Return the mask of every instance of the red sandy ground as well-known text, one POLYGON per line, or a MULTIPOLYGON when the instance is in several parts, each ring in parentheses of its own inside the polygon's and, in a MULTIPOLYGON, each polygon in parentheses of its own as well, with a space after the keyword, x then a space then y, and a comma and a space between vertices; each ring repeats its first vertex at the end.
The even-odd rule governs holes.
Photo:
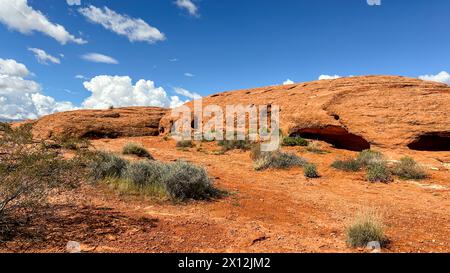
MULTIPOLYGON (((193 148, 188 151, 177 150, 173 141, 164 141, 160 136, 92 141, 96 148, 120 152, 126 142, 141 142, 156 159, 167 162, 182 159, 204 166, 218 187, 232 193, 227 197, 211 202, 190 202, 186 204, 175 204, 146 199, 142 197, 122 195, 105 187, 95 187, 86 185, 72 193, 58 197, 53 209, 34 224, 41 224, 40 237, 36 239, 21 246, 16 240, 3 246, 3 251, 63 252, 68 240, 80 241, 85 252, 362 252, 366 250, 349 248, 345 242, 345 228, 359 210, 366 208, 377 208, 383 215, 387 235, 391 241, 384 252, 450 252, 450 203, 449 199, 450 171, 441 163, 434 159, 433 153, 409 152, 417 161, 426 165, 431 179, 416 182, 396 179, 391 184, 371 183, 365 182, 365 172, 347 173, 335 170, 329 167, 336 157, 355 156, 355 152, 333 149, 325 143, 320 143, 330 154, 312 154, 299 147, 286 149, 294 152, 317 164, 322 177, 318 179, 305 179, 302 169, 254 171, 248 152, 232 151, 220 156, 207 152, 219 149, 214 143, 202 143, 203 152, 193 148)), ((399 159, 404 153, 390 151, 385 153, 389 159, 399 159)))

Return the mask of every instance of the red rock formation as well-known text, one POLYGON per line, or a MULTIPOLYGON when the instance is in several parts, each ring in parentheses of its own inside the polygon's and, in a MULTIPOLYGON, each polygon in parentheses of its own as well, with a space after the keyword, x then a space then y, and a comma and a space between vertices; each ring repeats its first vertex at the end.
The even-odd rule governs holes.
POLYGON ((62 137, 89 138, 110 138, 140 136, 155 136, 159 134, 158 128, 160 120, 167 110, 162 108, 154 107, 131 107, 127 108, 122 108, 106 110, 81 110, 58 113, 43 117, 35 122, 33 128, 33 136, 39 139, 53 139, 62 137))
MULTIPOLYGON (((279 105, 281 110, 280 115, 280 126, 284 134, 297 135, 309 138, 324 140, 333 144, 337 147, 353 150, 361 150, 369 147, 390 148, 407 148, 419 150, 450 150, 450 87, 444 84, 424 81, 417 79, 395 76, 365 76, 359 77, 342 78, 334 80, 325 80, 281 86, 276 86, 220 93, 203 98, 203 106, 215 104, 225 108, 226 105, 279 105)), ((169 113, 161 120, 161 130, 167 133, 174 120, 169 113)), ((186 105, 192 107, 193 103, 191 102, 186 105)))

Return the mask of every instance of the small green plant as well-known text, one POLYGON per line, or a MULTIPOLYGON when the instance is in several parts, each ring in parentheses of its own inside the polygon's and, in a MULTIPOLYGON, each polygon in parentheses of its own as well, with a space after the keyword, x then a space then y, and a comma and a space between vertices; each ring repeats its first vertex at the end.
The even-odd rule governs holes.
POLYGON ((218 197, 220 195, 220 191, 215 188, 205 169, 183 161, 178 161, 178 162, 168 165, 162 179, 164 185, 168 194, 172 200, 180 201, 184 201, 188 199, 201 200, 209 199, 218 197))
POLYGON ((402 179, 411 179, 418 180, 427 178, 427 174, 425 172, 422 167, 420 167, 414 159, 410 157, 404 157, 400 159, 400 162, 395 164, 392 169, 393 174, 398 176, 402 179))
POLYGON ((313 142, 310 142, 307 147, 306 150, 311 153, 318 154, 324 154, 329 153, 329 152, 322 149, 320 147, 317 143, 313 142))
POLYGON ((379 161, 381 162, 374 162, 367 166, 367 180, 371 182, 380 182, 387 183, 392 181, 392 178, 391 173, 389 169, 384 161, 379 161))
POLYGON ((304 173, 305 177, 310 178, 318 178, 320 177, 318 173, 316 165, 311 163, 309 163, 304 166, 304 173))
POLYGON ((299 137, 284 137, 282 141, 282 146, 292 146, 290 147, 297 146, 308 146, 308 142, 306 139, 299 137))
POLYGON ((306 160, 292 153, 287 153, 279 151, 275 151, 273 152, 266 152, 262 153, 260 157, 255 161, 254 166, 254 170, 260 171, 271 168, 276 169, 288 169, 292 167, 299 166, 304 166, 308 163, 306 160))
POLYGON ((356 160, 363 166, 367 166, 373 163, 384 161, 384 157, 382 153, 377 151, 371 150, 365 150, 361 152, 360 152, 356 160))
POLYGON ((225 153, 227 151, 239 149, 245 151, 250 150, 252 145, 251 145, 250 141, 246 140, 220 140, 222 141, 218 141, 218 145, 222 147, 222 149, 225 153))
POLYGON ((348 226, 346 231, 347 241, 348 244, 353 247, 365 247, 369 242, 376 241, 380 242, 381 245, 385 244, 387 240, 384 231, 384 227, 381 216, 374 210, 370 209, 365 211, 359 212, 353 222, 348 226))
POLYGON ((352 159, 346 159, 344 160, 335 160, 332 164, 331 166, 336 169, 341 170, 348 172, 355 172, 360 171, 362 167, 360 162, 358 160, 352 159))
POLYGON ((136 186, 143 187, 149 184, 157 184, 160 182, 163 175, 167 167, 162 163, 150 160, 144 160, 136 162, 132 163, 129 163, 122 176, 123 178, 133 182, 136 186))
POLYGON ((128 165, 128 162, 120 157, 112 153, 108 152, 96 152, 88 166, 90 173, 90 177, 96 182, 100 181, 108 177, 115 178, 121 178, 128 165))
POLYGON ((54 146, 58 146, 64 149, 73 150, 85 149, 89 148, 90 144, 89 140, 87 139, 73 137, 67 136, 63 136, 55 141, 54 146))
POLYGON ((150 159, 150 160, 154 160, 154 159, 150 153, 141 145, 136 143, 127 143, 123 148, 122 153, 125 155, 135 155, 139 157, 150 159))
POLYGON ((190 140, 181 140, 183 141, 179 141, 176 143, 176 147, 179 148, 192 148, 194 145, 192 141, 190 140))

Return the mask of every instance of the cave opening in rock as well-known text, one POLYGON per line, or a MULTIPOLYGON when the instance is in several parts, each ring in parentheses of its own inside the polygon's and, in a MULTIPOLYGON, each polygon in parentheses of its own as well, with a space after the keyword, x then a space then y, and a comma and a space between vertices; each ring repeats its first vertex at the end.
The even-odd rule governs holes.
POLYGON ((94 131, 89 131, 85 133, 81 138, 88 139, 102 139, 107 138, 114 139, 119 137, 121 135, 117 132, 112 132, 94 131))
POLYGON ((431 133, 427 133, 419 136, 412 142, 407 147, 413 150, 424 151, 450 151, 450 132, 435 132, 431 133))
POLYGON ((336 148, 340 149, 344 149, 354 151, 362 151, 370 148, 370 143, 366 140, 360 136, 350 133, 345 129, 341 127, 337 126, 327 126, 323 128, 308 128, 297 130, 289 135, 292 137, 297 137, 299 136, 303 138, 324 141, 331 144, 336 148))

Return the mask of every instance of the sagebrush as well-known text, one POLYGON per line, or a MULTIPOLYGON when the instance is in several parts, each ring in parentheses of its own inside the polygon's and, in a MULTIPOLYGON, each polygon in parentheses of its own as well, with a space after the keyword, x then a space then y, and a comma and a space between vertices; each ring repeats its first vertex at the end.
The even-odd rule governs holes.
POLYGON ((292 146, 290 147, 297 146, 308 146, 308 142, 309 143, 306 139, 299 137, 284 137, 282 141, 282 145, 285 146, 292 146))
POLYGON ((273 152, 266 152, 262 153, 260 157, 255 161, 254 166, 255 170, 259 171, 271 168, 274 169, 286 169, 297 166, 301 167, 307 165, 307 160, 296 155, 292 153, 288 153, 279 151, 275 151, 273 152))
POLYGON ((349 224, 346 231, 347 241, 348 244, 353 247, 365 247, 369 242, 376 241, 380 242, 381 245, 384 245, 387 241, 386 237, 384 233, 384 226, 382 220, 382 218, 379 213, 372 209, 368 209, 358 213, 352 223, 349 224))
POLYGON ((399 162, 395 164, 394 165, 392 169, 393 174, 398 176, 402 179, 411 179, 418 180, 427 178, 427 175, 423 168, 412 158, 410 157, 402 157, 399 162))
POLYGON ((136 143, 127 143, 123 148, 122 153, 125 155, 135 155, 139 157, 148 158, 146 159, 154 160, 153 156, 140 144, 136 143))

